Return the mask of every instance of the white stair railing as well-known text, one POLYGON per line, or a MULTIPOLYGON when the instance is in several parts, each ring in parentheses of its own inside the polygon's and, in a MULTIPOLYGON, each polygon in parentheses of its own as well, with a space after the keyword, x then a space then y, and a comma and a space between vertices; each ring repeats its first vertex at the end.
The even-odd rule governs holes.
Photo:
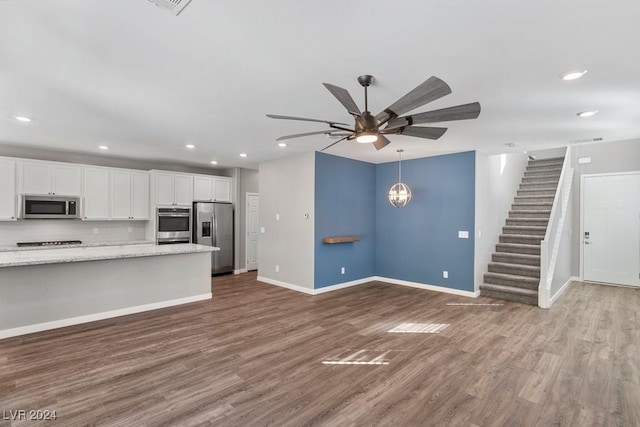
POLYGON ((559 249, 563 227, 566 221, 566 213, 568 205, 573 176, 574 169, 571 165, 571 147, 567 146, 561 173, 553 203, 545 236, 540 245, 540 281, 538 291, 538 305, 543 308, 549 308, 551 304, 551 297, 550 293, 559 249))

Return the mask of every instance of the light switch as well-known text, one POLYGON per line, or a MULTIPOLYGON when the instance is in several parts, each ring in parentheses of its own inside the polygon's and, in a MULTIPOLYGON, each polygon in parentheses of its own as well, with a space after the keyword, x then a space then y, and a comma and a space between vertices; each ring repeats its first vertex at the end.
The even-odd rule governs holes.
POLYGON ((261 227, 260 229, 260 233, 263 234, 265 233, 265 227, 261 227))
POLYGON ((275 215, 276 221, 279 221, 280 217, 279 213, 276 213, 276 217, 275 215))
POLYGON ((458 231, 458 238, 462 238, 467 239, 469 238, 469 232, 467 231, 458 231))
POLYGON ((578 158, 578 164, 587 164, 591 163, 591 158, 589 157, 580 157, 582 158, 578 158))

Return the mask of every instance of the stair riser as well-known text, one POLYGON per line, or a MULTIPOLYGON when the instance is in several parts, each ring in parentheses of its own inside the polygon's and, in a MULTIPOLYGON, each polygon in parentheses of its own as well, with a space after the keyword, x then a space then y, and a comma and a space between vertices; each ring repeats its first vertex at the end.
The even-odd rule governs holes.
POLYGON ((487 274, 484 277, 484 283, 493 284, 512 287, 516 288, 533 290, 537 290, 539 286, 539 280, 531 280, 527 281, 523 280, 512 280, 487 274))
POLYGON ((544 196, 546 197, 534 197, 520 196, 516 196, 515 201, 517 203, 553 203, 554 197, 548 196, 550 197, 544 196))
POLYGON ((544 236, 546 232, 546 228, 541 230, 529 227, 525 228, 517 228, 506 226, 503 229, 503 234, 523 235, 527 235, 544 236))
POLYGON ((516 253, 521 254, 540 255, 540 246, 533 247, 529 247, 525 248, 519 247, 515 248, 510 246, 498 244, 496 246, 496 252, 501 253, 516 253))
POLYGON ((503 292, 497 292, 486 290, 481 290, 481 296, 486 297, 499 299, 521 303, 531 305, 538 306, 537 296, 536 298, 510 294, 503 292))
POLYGON ((489 272, 498 273, 509 274, 535 278, 539 278, 540 274, 538 267, 537 271, 518 267, 517 265, 499 265, 489 264, 488 270, 489 272))
POLYGON ((542 182, 538 183, 521 183, 519 187, 519 190, 541 190, 541 189, 549 191, 555 191, 557 187, 557 182, 542 182))
POLYGON ((510 211, 509 216, 511 218, 526 218, 541 219, 545 219, 548 221, 550 215, 550 211, 545 211, 539 210, 541 211, 510 211))
POLYGON ((547 163, 545 164, 529 164, 527 165, 526 170, 530 171, 543 169, 557 171, 561 171, 564 164, 560 163, 547 163))
POLYGON ((556 192, 556 188, 555 187, 553 188, 544 190, 536 189, 524 189, 526 190, 519 189, 517 192, 517 196, 545 196, 554 197, 556 192))
POLYGON ((527 169, 524 172, 524 176, 529 176, 550 175, 554 175, 560 173, 557 171, 559 170, 538 168, 539 169, 535 169, 531 170, 527 169))
POLYGON ((509 254, 501 253, 497 252, 492 254, 492 262, 509 263, 514 264, 536 266, 540 266, 540 258, 530 258, 517 256, 521 254, 509 254))
POLYGON ((559 181, 560 174, 549 174, 549 175, 529 176, 523 176, 522 181, 523 182, 527 182, 546 181, 555 181, 555 182, 559 181))
POLYGON ((551 204, 523 204, 515 203, 513 204, 512 205, 512 211, 550 211, 552 206, 551 204))
POLYGON ((500 235, 499 240, 500 243, 515 243, 520 244, 539 245, 541 240, 542 240, 542 236, 529 237, 514 235, 500 235))
POLYGON ((531 218, 507 218, 506 223, 507 226, 541 226, 545 227, 549 224, 547 219, 535 219, 531 220, 531 218))

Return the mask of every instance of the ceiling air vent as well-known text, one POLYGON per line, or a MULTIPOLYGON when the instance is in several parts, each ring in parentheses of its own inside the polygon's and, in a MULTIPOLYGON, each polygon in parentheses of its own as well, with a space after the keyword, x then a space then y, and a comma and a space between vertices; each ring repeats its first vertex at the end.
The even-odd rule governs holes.
POLYGON ((180 14, 185 7, 189 4, 191 0, 150 0, 148 1, 163 9, 168 11, 176 16, 180 14))
POLYGON ((577 145, 582 144, 586 144, 594 142, 600 142, 604 140, 604 138, 602 137, 597 137, 593 138, 579 139, 573 140, 569 140, 570 144, 575 144, 577 145))

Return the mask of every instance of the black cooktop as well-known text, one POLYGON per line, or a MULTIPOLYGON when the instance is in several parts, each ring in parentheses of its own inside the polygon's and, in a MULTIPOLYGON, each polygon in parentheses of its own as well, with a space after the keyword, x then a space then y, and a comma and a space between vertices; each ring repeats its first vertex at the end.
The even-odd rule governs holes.
POLYGON ((68 240, 64 241, 56 241, 34 242, 18 242, 17 245, 19 247, 46 246, 55 246, 72 245, 81 244, 83 241, 75 240, 68 240))

